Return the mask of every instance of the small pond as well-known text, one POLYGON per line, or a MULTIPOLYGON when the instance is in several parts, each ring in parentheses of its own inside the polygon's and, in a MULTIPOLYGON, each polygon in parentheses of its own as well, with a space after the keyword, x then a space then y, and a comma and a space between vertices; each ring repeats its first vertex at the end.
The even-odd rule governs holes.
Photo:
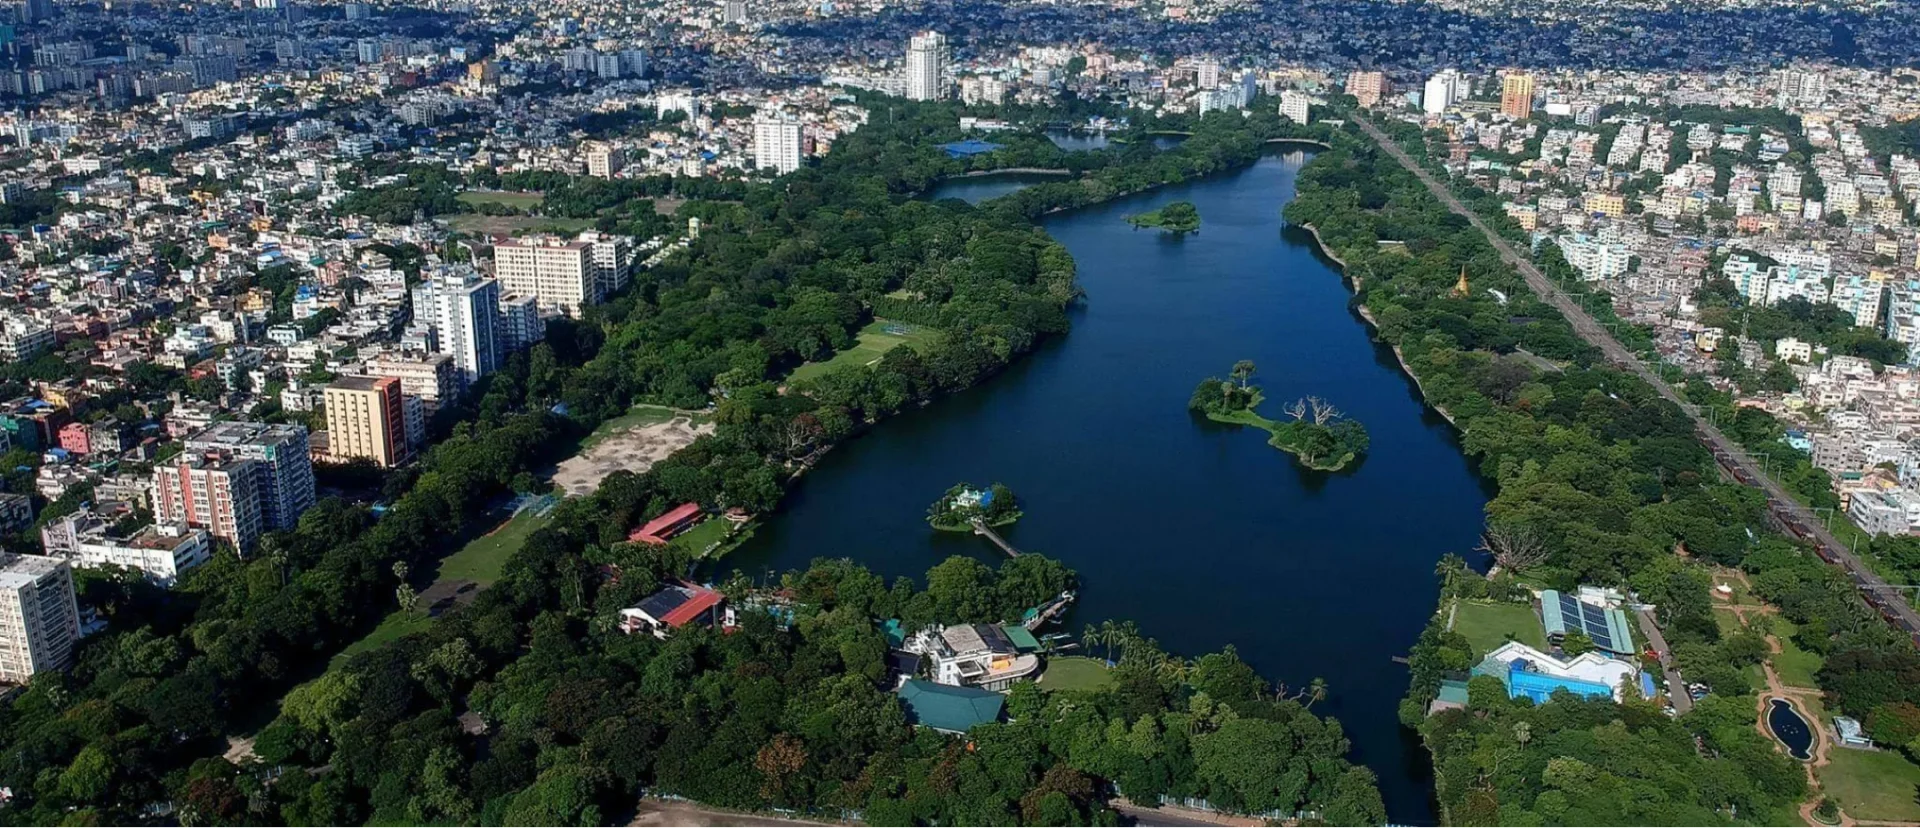
POLYGON ((1772 698, 1767 715, 1767 722, 1770 730, 1777 739, 1788 748, 1789 755, 1798 760, 1810 760, 1814 736, 1807 720, 1786 699, 1772 698))

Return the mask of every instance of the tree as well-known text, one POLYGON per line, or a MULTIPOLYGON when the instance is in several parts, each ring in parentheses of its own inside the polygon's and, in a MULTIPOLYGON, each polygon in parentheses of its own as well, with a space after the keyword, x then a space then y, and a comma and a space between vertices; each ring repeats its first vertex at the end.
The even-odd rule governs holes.
POLYGON ((1250 380, 1256 370, 1255 362, 1243 359, 1236 362, 1232 368, 1230 376, 1238 382, 1242 389, 1247 388, 1250 380))
POLYGON ((1529 525, 1506 521, 1489 521, 1481 537, 1481 543, 1475 550, 1489 554, 1502 569, 1509 572, 1522 572, 1534 568, 1546 561, 1548 550, 1543 538, 1529 525))
POLYGON ((1315 396, 1309 396, 1306 401, 1307 405, 1312 409, 1312 418, 1315 425, 1325 426, 1328 422, 1341 416, 1342 412, 1330 403, 1315 396))

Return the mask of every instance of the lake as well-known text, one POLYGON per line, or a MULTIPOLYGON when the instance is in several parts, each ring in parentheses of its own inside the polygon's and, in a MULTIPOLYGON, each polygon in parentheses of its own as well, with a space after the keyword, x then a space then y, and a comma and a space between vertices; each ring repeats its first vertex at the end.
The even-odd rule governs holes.
MULTIPOLYGON (((1079 572, 1082 599, 1058 630, 1076 633, 1103 619, 1130 619, 1169 651, 1193 657, 1231 645, 1268 678, 1299 688, 1322 676, 1331 695, 1314 710, 1340 718, 1360 760, 1378 773, 1391 820, 1402 823, 1433 823, 1430 767, 1416 737, 1398 726, 1396 710, 1409 676, 1392 658, 1407 653, 1435 607, 1435 561, 1448 552, 1471 556, 1488 494, 1445 422, 1423 405, 1411 383, 1349 308, 1349 291, 1306 234, 1279 218, 1307 154, 1280 148, 1249 168, 1047 218, 1044 227, 1074 255, 1088 300, 1073 313, 1073 330, 976 389, 890 421, 834 450, 791 492, 785 507, 721 565, 753 574, 804 567, 815 557, 850 557, 887 576, 918 576, 949 555, 966 554, 997 564, 999 553, 982 538, 931 531, 923 519, 927 506, 956 481, 1005 482, 1022 500, 1026 518, 1002 533, 1019 548, 1056 557, 1079 572), (1271 417, 1288 400, 1317 394, 1366 425, 1372 451, 1357 467, 1332 475, 1302 471, 1261 432, 1197 420, 1185 405, 1200 378, 1224 375, 1239 358, 1255 360, 1271 417), (1200 233, 1181 240, 1130 227, 1123 218, 1177 200, 1193 201, 1204 219, 1200 233)), ((943 183, 942 198, 978 185, 980 178, 943 183)))

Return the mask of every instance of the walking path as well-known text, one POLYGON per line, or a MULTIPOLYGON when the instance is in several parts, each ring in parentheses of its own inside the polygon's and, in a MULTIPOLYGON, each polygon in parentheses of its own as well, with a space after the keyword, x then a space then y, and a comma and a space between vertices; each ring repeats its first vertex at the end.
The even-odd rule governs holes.
POLYGON ((1356 112, 1352 119, 1391 157, 1417 177, 1445 207, 1468 220, 1521 276, 1536 296, 1559 310, 1580 337, 1600 349, 1609 361, 1641 378, 1661 396, 1674 403, 1693 420, 1697 435, 1741 482, 1758 487, 1766 494, 1773 517, 1815 543, 1822 558, 1842 568, 1869 603, 1911 637, 1920 637, 1920 612, 1856 557, 1811 512, 1776 481, 1737 444, 1704 418, 1700 409, 1689 402, 1649 368, 1500 235, 1365 116, 1356 112))
POLYGON ((994 529, 979 518, 974 518, 971 522, 974 533, 986 537, 1008 555, 1015 558, 1020 557, 1021 552, 998 534, 994 529))

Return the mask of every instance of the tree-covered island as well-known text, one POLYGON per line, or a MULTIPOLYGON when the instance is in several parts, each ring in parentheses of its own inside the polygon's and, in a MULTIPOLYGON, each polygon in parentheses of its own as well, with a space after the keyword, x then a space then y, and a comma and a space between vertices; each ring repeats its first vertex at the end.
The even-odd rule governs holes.
POLYGON ((1201 220, 1196 207, 1191 202, 1177 201, 1168 204, 1157 210, 1127 216, 1127 221, 1135 227, 1156 227, 1165 232, 1178 236, 1199 231, 1201 220))
POLYGON ((997 482, 983 489, 968 483, 960 483, 949 489, 929 508, 927 520, 935 529, 946 531, 972 531, 973 521, 980 520, 989 526, 1003 526, 1012 524, 1022 516, 1016 497, 1009 488, 997 482))
POLYGON ((1235 363, 1228 379, 1209 377, 1197 386, 1189 402, 1189 409, 1217 422, 1254 426, 1270 432, 1269 444, 1295 455, 1298 462, 1312 470, 1339 471, 1367 452, 1370 440, 1363 425, 1346 417, 1333 405, 1317 397, 1310 396, 1287 405, 1282 411, 1291 419, 1283 421, 1267 419, 1255 410, 1265 397, 1260 389, 1250 382, 1256 367, 1249 359, 1235 363))

